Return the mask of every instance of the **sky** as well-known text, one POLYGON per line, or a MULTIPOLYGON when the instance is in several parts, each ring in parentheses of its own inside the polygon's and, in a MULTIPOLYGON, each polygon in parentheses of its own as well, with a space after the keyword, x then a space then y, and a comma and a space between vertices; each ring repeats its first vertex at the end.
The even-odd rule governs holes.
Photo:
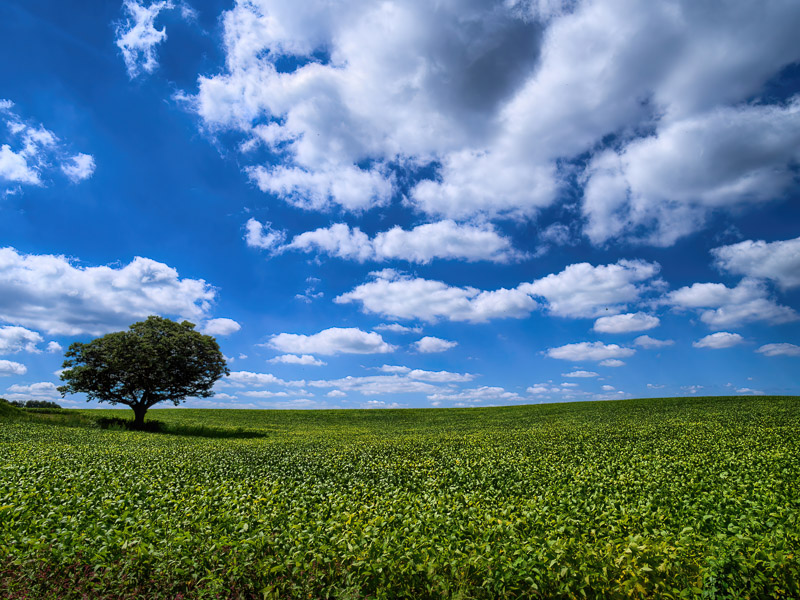
POLYGON ((214 398, 189 400, 184 406, 236 408, 364 408, 484 406, 689 395, 800 395, 800 4, 795 0, 707 3, 690 0, 321 1, 239 0, 113 0, 91 3, 44 0, 0 0, 0 395, 10 400, 48 399, 69 407, 92 407, 79 395, 61 398, 56 388, 65 349, 153 315, 189 320, 218 340, 232 374, 216 383, 214 398))

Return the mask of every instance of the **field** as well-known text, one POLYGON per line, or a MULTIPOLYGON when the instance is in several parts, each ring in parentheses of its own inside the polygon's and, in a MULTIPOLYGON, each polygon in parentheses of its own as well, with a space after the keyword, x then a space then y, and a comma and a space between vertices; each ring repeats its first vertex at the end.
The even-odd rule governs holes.
POLYGON ((717 598, 796 598, 800 596, 800 398, 778 397, 637 400, 477 409, 353 411, 235 411, 175 409, 151 410, 147 417, 164 423, 165 434, 93 427, 96 415, 125 416, 121 411, 81 411, 79 415, 0 413, 0 595, 9 599, 134 598, 562 598, 602 597, 717 598))

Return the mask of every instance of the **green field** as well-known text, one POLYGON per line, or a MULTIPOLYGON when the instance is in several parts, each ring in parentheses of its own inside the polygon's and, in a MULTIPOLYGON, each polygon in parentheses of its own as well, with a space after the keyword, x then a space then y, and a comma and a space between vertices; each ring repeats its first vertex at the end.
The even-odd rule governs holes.
POLYGON ((0 589, 2 598, 459 598, 560 598, 605 597, 800 598, 800 397, 735 397, 638 400, 471 409, 352 411, 244 411, 172 409, 151 410, 147 418, 162 421, 167 433, 145 433, 92 427, 96 415, 125 416, 121 411, 83 411, 70 415, 0 412, 0 589))

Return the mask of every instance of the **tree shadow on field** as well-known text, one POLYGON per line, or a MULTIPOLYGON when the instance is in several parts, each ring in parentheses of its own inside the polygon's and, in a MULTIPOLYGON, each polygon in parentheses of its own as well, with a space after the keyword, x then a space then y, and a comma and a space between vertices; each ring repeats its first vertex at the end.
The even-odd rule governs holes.
POLYGON ((266 437, 266 433, 247 430, 242 428, 230 429, 215 428, 202 425, 167 424, 156 420, 147 420, 142 427, 135 427, 132 420, 118 417, 99 417, 94 420, 100 428, 115 431, 135 431, 171 435, 210 438, 245 439, 266 437))

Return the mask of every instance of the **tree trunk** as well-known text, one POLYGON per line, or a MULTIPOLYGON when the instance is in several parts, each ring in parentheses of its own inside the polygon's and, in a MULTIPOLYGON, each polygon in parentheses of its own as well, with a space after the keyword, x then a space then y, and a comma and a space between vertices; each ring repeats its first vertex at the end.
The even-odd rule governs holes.
POLYGON ((135 429, 144 429, 144 418, 148 407, 141 404, 131 406, 132 410, 133 409, 135 417, 134 420, 134 425, 133 425, 135 429))

